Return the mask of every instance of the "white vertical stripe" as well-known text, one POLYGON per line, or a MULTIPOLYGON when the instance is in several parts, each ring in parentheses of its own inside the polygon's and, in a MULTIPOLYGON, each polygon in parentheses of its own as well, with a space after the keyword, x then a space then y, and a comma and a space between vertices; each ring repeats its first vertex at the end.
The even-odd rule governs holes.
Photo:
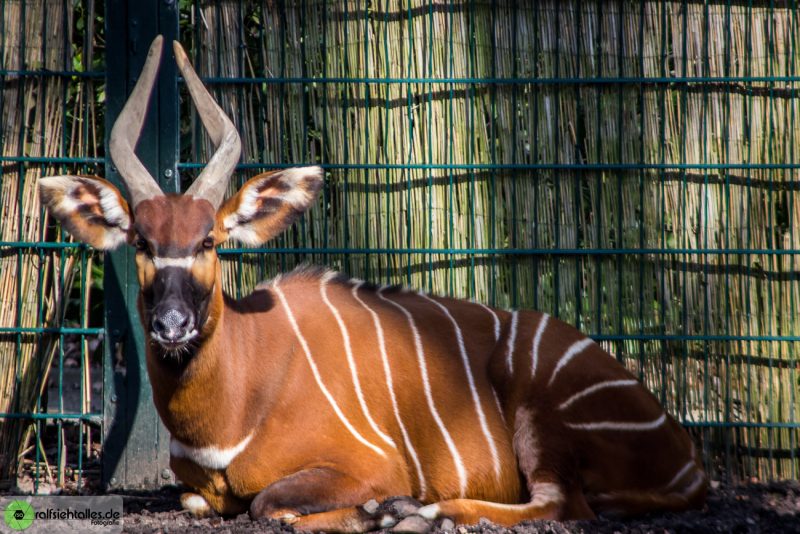
POLYGON ((494 310, 483 304, 479 302, 473 302, 478 305, 487 311, 491 315, 493 320, 494 334, 495 341, 499 340, 501 328, 501 324, 499 318, 494 310))
POLYGON ((475 383, 461 329, 455 319, 446 307, 439 302, 420 292, 420 296, 437 306, 445 315, 450 321, 455 331, 460 354, 467 378, 472 398, 482 431, 489 447, 493 462, 496 477, 499 481, 500 473, 500 461, 494 439, 489 428, 477 389, 475 383))
POLYGON ((567 427, 580 430, 610 430, 633 431, 642 431, 655 429, 662 425, 666 420, 666 413, 662 413, 660 417, 655 420, 646 422, 624 422, 604 421, 588 423, 564 423, 567 427))
POLYGON ((320 292, 323 300, 336 319, 342 335, 344 343, 346 357, 351 374, 356 394, 364 416, 375 433, 385 442, 393 448, 397 448, 391 438, 382 431, 374 420, 370 412, 365 400, 358 376, 356 364, 353 354, 349 333, 345 324, 339 312, 330 301, 327 294, 327 284, 337 274, 329 271, 322 276, 320 280, 320 292))
POLYGON ((559 406, 559 410, 564 410, 578 400, 584 397, 592 394, 603 389, 615 387, 626 387, 638 385, 638 381, 634 379, 626 379, 622 380, 614 380, 597 383, 573 395, 559 406))
POLYGON ((405 446, 409 452, 416 469, 420 487, 419 501, 426 498, 427 487, 426 482, 418 456, 412 444, 406 428, 402 421, 396 396, 394 391, 392 374, 388 358, 385 342, 384 332, 378 314, 365 303, 357 294, 358 290, 364 282, 359 282, 352 288, 352 294, 355 299, 371 316, 377 334, 380 353, 384 371, 387 386, 395 417, 403 438, 405 446))
POLYGON ((686 487, 680 492, 684 497, 688 497, 692 495, 706 480, 705 474, 696 470, 692 479, 693 481, 690 485, 686 487))
POLYGON ((293 314, 283 293, 278 286, 277 281, 274 281, 272 286, 286 312, 287 316, 295 334, 299 341, 302 347, 311 370, 317 384, 338 417, 343 424, 357 440, 381 456, 386 457, 385 452, 380 448, 366 440, 353 426, 341 410, 333 396, 324 384, 307 342, 301 332, 293 314))
POLYGON ((692 469, 695 465, 695 460, 691 460, 685 464, 682 468, 665 487, 665 489, 669 489, 673 487, 677 482, 679 482, 682 477, 686 475, 688 471, 692 469))
POLYGON ((504 423, 506 422, 504 412, 498 395, 497 392, 493 386, 491 386, 491 388, 494 399, 496 406, 501 418, 504 423))
POLYGON ((516 339, 517 333, 518 315, 518 311, 513 311, 512 314, 509 338, 508 337, 507 353, 506 357, 507 361, 507 365, 509 373, 513 375, 513 352, 514 346, 516 339))
POLYGON ((566 351, 559 360, 554 370, 548 383, 548 386, 553 383, 558 373, 564 366, 568 364, 571 359, 582 352, 594 342, 589 338, 584 338, 570 345, 566 351))
POLYGON ((427 371, 427 366, 423 347, 418 329, 411 313, 404 307, 398 303, 391 300, 384 296, 381 289, 377 293, 378 297, 384 301, 396 307, 407 319, 412 332, 426 400, 430 411, 444 439, 453 459, 458 476, 460 485, 460 494, 462 498, 465 495, 467 486, 467 474, 462 459, 450 434, 446 428, 436 408, 432 394, 427 371))
POLYGON ((548 322, 549 318, 548 314, 543 313, 538 325, 532 344, 531 355, 532 360, 531 367, 531 379, 534 379, 538 365, 539 353, 539 349, 542 337, 548 322))

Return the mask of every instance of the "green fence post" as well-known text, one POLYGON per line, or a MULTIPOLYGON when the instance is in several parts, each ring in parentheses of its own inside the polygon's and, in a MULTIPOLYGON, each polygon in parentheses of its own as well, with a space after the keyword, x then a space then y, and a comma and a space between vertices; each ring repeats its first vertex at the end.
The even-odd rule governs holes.
MULTIPOLYGON (((107 342, 104 363, 104 426, 103 483, 106 488, 153 488, 175 481, 169 469, 169 435, 157 416, 152 399, 152 392, 146 372, 145 355, 145 340, 136 307, 136 301, 139 289, 132 250, 128 246, 105 255, 105 293, 107 342)), ((170 42, 178 36, 178 9, 176 0, 108 0, 106 4, 106 80, 107 84, 106 145, 112 126, 137 80, 152 40, 160 33, 165 39, 164 53, 157 83, 137 149, 137 155, 166 192, 178 190, 177 162, 179 134, 176 69, 170 42)), ((106 178, 121 187, 120 178, 106 151, 106 178)))

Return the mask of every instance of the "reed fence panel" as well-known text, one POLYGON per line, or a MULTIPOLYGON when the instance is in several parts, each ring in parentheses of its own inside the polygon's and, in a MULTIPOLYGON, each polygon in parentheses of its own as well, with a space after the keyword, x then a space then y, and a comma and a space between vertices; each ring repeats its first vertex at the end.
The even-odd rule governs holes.
MULTIPOLYGON (((300 1, 180 0, 180 37, 199 71, 242 133, 244 152, 231 191, 258 172, 303 164, 323 164, 327 184, 317 205, 293 227, 260 248, 222 247, 225 290, 239 297, 260 281, 304 262, 321 263, 376 283, 396 283, 507 308, 537 308, 564 319, 591 335, 638 376, 702 443, 706 465, 716 478, 800 478, 798 351, 800 347, 800 188, 797 151, 798 9, 794 2, 403 0, 300 1)), ((39 207, 33 188, 38 175, 92 170, 104 161, 102 106, 103 71, 93 47, 102 41, 102 7, 91 2, 4 0, 1 25, 0 97, 2 136, 0 319, 0 467, 6 477, 16 472, 16 457, 37 468, 36 481, 63 485, 92 451, 64 454, 71 420, 84 440, 98 416, 85 402, 79 411, 51 410, 58 402, 43 402, 43 385, 63 368, 64 336, 75 333, 82 342, 103 330, 82 311, 70 326, 66 302, 77 298, 86 310, 91 262, 101 260, 57 231, 39 207)), ((185 189, 206 161, 211 148, 183 90, 180 177, 185 189)), ((80 365, 90 367, 83 347, 80 365)))
MULTIPOLYGON (((534 308, 552 313, 592 335, 648 384, 672 413, 699 435, 710 470, 735 477, 787 478, 798 477, 798 354, 800 337, 800 243, 796 140, 798 12, 793 3, 684 2, 455 0, 254 2, 196 1, 185 14, 183 40, 192 44, 197 65, 243 134, 245 148, 241 171, 232 189, 257 172, 304 163, 323 164, 328 173, 324 198, 299 224, 261 249, 222 249, 226 288, 236 294, 246 293, 259 281, 303 262, 322 263, 374 282, 396 283, 509 308, 534 308)), ((193 141, 182 166, 187 184, 210 151, 196 120, 186 127, 193 141)))

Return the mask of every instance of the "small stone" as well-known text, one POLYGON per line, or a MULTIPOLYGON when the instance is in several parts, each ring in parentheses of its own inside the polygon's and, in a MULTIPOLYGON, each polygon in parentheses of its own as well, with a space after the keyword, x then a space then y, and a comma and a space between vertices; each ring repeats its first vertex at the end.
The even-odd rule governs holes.
POLYGON ((377 500, 371 499, 362 505, 362 509, 367 513, 371 515, 375 513, 378 509, 380 505, 377 500))
POLYGON ((455 528, 455 524, 453 520, 449 518, 444 518, 446 519, 443 519, 440 525, 440 529, 443 530, 450 531, 454 529, 455 528))
POLYGON ((383 529, 387 529, 396 525, 398 521, 396 518, 389 514, 385 514, 381 519, 379 524, 379 528, 383 529))
POLYGON ((417 534, 423 534, 429 532, 431 528, 430 523, 422 517, 418 515, 410 515, 401 521, 390 530, 390 532, 417 534))

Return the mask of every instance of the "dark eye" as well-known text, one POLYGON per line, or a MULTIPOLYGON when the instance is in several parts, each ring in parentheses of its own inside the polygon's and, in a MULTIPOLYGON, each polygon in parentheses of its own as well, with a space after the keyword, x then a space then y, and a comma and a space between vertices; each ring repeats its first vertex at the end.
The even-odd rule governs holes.
POLYGON ((146 240, 140 237, 136 239, 134 245, 137 251, 146 252, 149 250, 148 244, 146 240))
POLYGON ((202 243, 202 247, 207 250, 213 249, 214 247, 214 241, 212 237, 206 237, 203 241, 202 243))

